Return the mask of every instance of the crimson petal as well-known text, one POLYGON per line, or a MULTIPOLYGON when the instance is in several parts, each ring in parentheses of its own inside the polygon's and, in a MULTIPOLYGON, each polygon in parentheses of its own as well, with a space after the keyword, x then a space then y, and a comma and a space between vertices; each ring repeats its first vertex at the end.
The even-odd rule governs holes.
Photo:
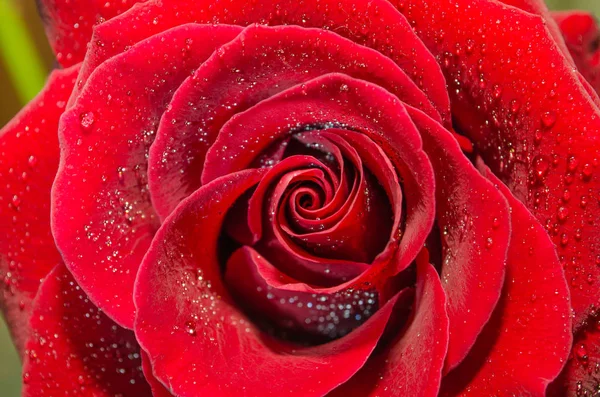
POLYGON ((94 302, 118 323, 128 328, 133 326, 134 309, 132 295, 137 269, 159 223, 152 206, 146 185, 147 154, 159 121, 176 87, 219 46, 236 36, 241 29, 233 26, 184 25, 153 37, 135 46, 127 52, 104 63, 94 72, 74 105, 62 116, 59 134, 61 142, 61 162, 53 189, 53 232, 66 264, 80 284, 94 302))
POLYGON ((410 396, 433 397, 438 395, 449 337, 449 322, 445 308, 445 294, 435 268, 428 263, 423 262, 418 265, 417 278, 418 276, 414 316, 406 330, 394 339, 389 345, 383 345, 381 351, 375 353, 358 373, 348 382, 333 392, 330 397, 355 396, 376 397, 410 396))
POLYGON ((155 375, 164 384, 169 384, 176 395, 235 395, 243 392, 249 395, 277 395, 321 396, 350 378, 365 362, 380 338, 398 298, 392 299, 362 326, 346 337, 320 346, 303 347, 279 341, 259 331, 245 316, 238 312, 222 281, 217 249, 219 233, 226 213, 240 196, 259 181, 264 171, 255 169, 229 175, 205 185, 183 202, 165 222, 157 234, 140 270, 136 285, 136 303, 138 310, 135 326, 136 336, 149 355, 155 375))
POLYGON ((468 134, 492 170, 533 213, 549 232, 558 249, 559 258, 564 265, 570 286, 576 328, 581 327, 592 308, 600 306, 600 289, 591 287, 588 278, 596 286, 600 281, 600 267, 595 264, 600 254, 600 234, 597 230, 600 208, 592 203, 600 190, 600 174, 596 171, 600 154, 597 135, 600 130, 600 113, 571 65, 557 48, 554 40, 548 33, 541 18, 490 0, 394 0, 395 4, 403 10, 419 35, 441 62, 448 80, 454 82, 450 88, 454 116, 461 130, 468 134), (493 37, 493 40, 479 41, 480 37, 493 37), (457 22, 462 29, 456 29, 457 22))
POLYGON ((516 7, 531 14, 538 15, 544 19, 545 25, 552 37, 564 56, 569 60, 572 64, 573 60, 563 38, 563 37, 559 28, 553 19, 544 0, 498 0, 499 2, 516 7))
POLYGON ((67 0, 37 0, 39 10, 45 25, 46 31, 50 44, 56 55, 58 62, 65 67, 73 65, 82 61, 86 52, 88 43, 92 36, 92 30, 94 26, 114 17, 129 9, 133 4, 146 0, 120 0, 116 1, 96 0, 77 1, 67 0))
POLYGON ((444 396, 520 395, 543 396, 549 383, 559 374, 569 354, 572 342, 571 323, 568 287, 553 244, 544 229, 532 215, 486 167, 484 173, 508 200, 511 208, 511 221, 516 226, 512 231, 507 263, 507 275, 502 297, 495 312, 467 358, 443 380, 444 396))
POLYGON ((420 111, 408 107, 408 112, 421 133, 425 150, 431 160, 436 176, 436 187, 437 223, 440 229, 443 249, 442 281, 447 297, 447 308, 450 324, 450 337, 445 368, 446 372, 456 366, 467 354, 490 317, 500 297, 505 275, 505 264, 511 230, 507 203, 500 193, 479 173, 462 153, 458 144, 448 131, 420 111))
POLYGON ((414 33, 405 17, 386 0, 377 0, 346 3, 335 0, 310 0, 306 1, 284 0, 251 1, 241 0, 224 0, 216 2, 211 0, 152 0, 133 9, 121 18, 111 20, 97 27, 91 42, 93 56, 89 57, 82 67, 81 77, 84 81, 101 62, 125 50, 141 40, 175 26, 190 22, 212 24, 219 23, 245 26, 255 23, 271 25, 293 25, 330 30, 357 43, 377 50, 397 63, 426 94, 429 100, 439 112, 446 123, 450 123, 449 102, 444 79, 434 58, 414 33))
POLYGON ((152 395, 149 387, 142 373, 140 351, 133 332, 121 328, 94 306, 74 280, 64 265, 60 264, 45 279, 36 298, 31 319, 32 334, 27 343, 27 352, 23 368, 24 396, 69 396, 77 394, 101 397, 112 397, 118 395, 143 397, 152 395))
POLYGON ((2 183, 0 193, 0 274, 3 284, 0 300, 0 305, 11 330, 17 349, 22 352, 28 333, 28 323, 32 301, 36 294, 42 279, 62 260, 55 246, 50 229, 50 192, 59 161, 58 122, 74 84, 79 69, 77 65, 69 69, 53 71, 44 90, 8 124, 0 132, 0 179, 2 183))

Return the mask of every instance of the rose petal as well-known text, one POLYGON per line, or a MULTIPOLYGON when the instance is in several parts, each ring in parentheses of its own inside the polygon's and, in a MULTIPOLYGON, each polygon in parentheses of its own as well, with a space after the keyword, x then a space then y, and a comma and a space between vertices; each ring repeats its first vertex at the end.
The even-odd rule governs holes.
POLYGON ((600 207, 593 205, 600 190, 600 174, 596 171, 600 150, 596 136, 600 128, 600 114, 578 76, 548 33, 541 18, 491 1, 475 0, 398 0, 394 3, 401 6, 425 43, 442 62, 448 82, 454 82, 449 89, 453 100, 453 114, 461 130, 467 133, 491 169, 534 214, 550 233, 569 281, 576 328, 580 327, 593 307, 600 306, 600 289, 589 286, 600 284, 600 267, 595 264, 600 252, 600 235, 597 231, 597 221, 600 217, 600 207), (438 40, 443 31, 444 41, 438 40))
POLYGON ((135 4, 146 0, 120 0, 116 1, 94 0, 79 1, 65 0, 37 0, 41 16, 44 22, 49 42, 55 53, 58 61, 63 67, 71 66, 82 61, 86 52, 88 43, 92 35, 93 27, 122 13, 135 4))
POLYGON ((346 3, 335 0, 312 0, 299 2, 294 0, 272 0, 257 2, 242 0, 227 0, 216 2, 209 0, 155 0, 143 4, 131 10, 123 18, 110 20, 96 29, 91 44, 91 54, 82 67, 81 77, 84 81, 101 62, 123 51, 141 40, 175 26, 190 22, 211 24, 220 23, 246 26, 255 23, 271 25, 297 25, 309 28, 327 29, 358 43, 372 48, 387 56, 400 66, 427 95, 446 123, 450 123, 449 102, 443 77, 435 60, 420 40, 416 37, 407 20, 385 0, 346 3), (403 39, 390 40, 390 36, 403 39))
POLYGON ((552 14, 557 23, 561 31, 569 51, 574 60, 576 66, 585 79, 589 82, 596 92, 600 92, 600 31, 597 20, 593 15, 587 12, 579 11, 566 11, 564 12, 556 12, 552 14))
POLYGON ((353 396, 369 396, 378 397, 407 396, 432 397, 437 396, 442 376, 442 369, 448 344, 448 332, 449 322, 445 309, 445 294, 438 275, 434 268, 427 263, 419 263, 414 317, 406 330, 387 345, 381 346, 381 350, 374 354, 360 371, 348 382, 333 392, 330 397, 353 396))
POLYGON ((65 113, 61 120, 61 163, 53 189, 53 232, 66 264, 82 287, 94 302, 118 323, 129 328, 133 326, 134 311, 132 293, 138 266, 159 224, 151 204, 146 185, 147 154, 160 118, 175 88, 220 45, 236 36, 241 29, 230 26, 185 25, 153 37, 101 65, 90 78, 74 106, 65 113))
POLYGON ((509 218, 509 209, 505 199, 486 179, 482 177, 463 154, 458 144, 449 132, 429 117, 416 109, 408 108, 410 116, 421 133, 425 150, 431 160, 436 176, 437 223, 441 231, 442 248, 442 281, 447 297, 447 308, 450 325, 450 337, 445 368, 445 372, 455 367, 467 354, 490 317, 500 297, 505 275, 505 264, 511 230, 509 218))
POLYGON ((500 2, 518 8, 531 14, 538 15, 544 19, 544 23, 549 32, 562 53, 569 62, 573 63, 573 60, 563 38, 563 37, 559 28, 553 19, 544 0, 497 0, 500 2))
POLYGON ((395 298, 379 310, 366 324, 345 337, 324 345, 309 347, 293 345, 277 340, 261 332, 237 310, 222 281, 217 249, 218 238, 226 212, 243 193, 257 183, 264 170, 248 170, 216 180, 204 186, 183 202, 165 222, 155 238, 140 270, 136 286, 136 303, 138 310, 135 327, 138 339, 150 357, 156 377, 172 387, 174 394, 195 395, 235 395, 243 392, 249 395, 323 395, 353 375, 364 363, 376 345, 394 308, 395 298))
POLYGON ((121 328, 95 307, 76 283, 64 265, 58 265, 43 282, 35 302, 31 320, 32 334, 27 343, 27 352, 23 368, 24 396, 70 396, 76 393, 89 396, 110 397, 117 395, 132 396, 152 396, 142 372, 139 347, 132 332, 121 328))
POLYGON ((149 184, 153 200, 159 214, 163 218, 170 213, 179 201, 197 189, 201 183, 209 183, 210 177, 202 175, 206 154, 224 123, 234 115, 279 92, 327 73, 338 72, 383 86, 407 103, 423 109, 434 118, 440 119, 439 115, 416 84, 391 60, 369 48, 358 45, 331 32, 314 29, 304 29, 297 26, 280 26, 276 27, 250 26, 234 40, 220 49, 195 73, 194 77, 182 85, 174 96, 170 109, 166 112, 157 132, 157 139, 150 152, 149 184))
POLYGON ((467 358, 443 380, 443 394, 447 396, 520 395, 543 396, 549 383, 559 374, 569 354, 572 342, 571 323, 568 287, 553 244, 541 225, 533 216, 487 168, 483 173, 496 185, 501 193, 510 201, 512 225, 519 225, 513 228, 507 262, 507 274, 502 297, 492 317, 467 358))
POLYGON ((50 192, 59 160, 59 151, 57 131, 59 118, 62 113, 78 72, 78 66, 67 69, 55 71, 51 74, 44 90, 11 121, 0 132, 0 214, 0 278, 3 282, 0 305, 10 328, 18 350, 22 352, 28 333, 28 324, 32 301, 43 278, 62 260, 54 244, 50 229, 50 192))

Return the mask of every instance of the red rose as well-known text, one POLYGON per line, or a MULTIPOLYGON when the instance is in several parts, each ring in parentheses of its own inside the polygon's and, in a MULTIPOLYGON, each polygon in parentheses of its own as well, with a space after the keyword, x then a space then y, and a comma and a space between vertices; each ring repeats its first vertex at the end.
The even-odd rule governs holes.
POLYGON ((600 117, 596 75, 597 29, 591 21, 583 28, 557 15, 566 43, 542 1, 528 0, 215 1, 163 0, 128 2, 45 0, 41 6, 50 40, 63 69, 53 72, 45 89, 0 134, 0 226, 0 270, 6 283, 2 307, 24 358, 24 395, 157 396, 455 396, 569 395, 596 392, 600 359, 598 319, 600 260, 598 152, 600 117))

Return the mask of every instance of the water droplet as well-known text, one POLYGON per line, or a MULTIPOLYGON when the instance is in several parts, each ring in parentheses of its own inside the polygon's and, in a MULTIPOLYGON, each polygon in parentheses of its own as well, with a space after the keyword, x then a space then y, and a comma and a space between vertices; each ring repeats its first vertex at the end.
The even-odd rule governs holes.
POLYGON ((125 179, 125 175, 126 169, 125 167, 119 167, 117 171, 119 183, 123 183, 125 179))
POLYGON ((582 174, 583 180, 585 180, 586 181, 591 179, 593 172, 593 168, 591 164, 587 163, 583 165, 582 174))
POLYGON ((579 160, 574 156, 570 156, 567 161, 567 167, 568 171, 572 172, 576 170, 579 164, 579 160))
POLYGON ((192 336, 196 336, 197 333, 196 328, 196 324, 194 321, 190 320, 185 323, 186 334, 187 333, 192 336))
POLYGON ((499 227, 500 223, 499 219, 496 217, 494 217, 492 223, 492 227, 495 229, 499 227))
POLYGON ((576 347, 575 352, 576 357, 581 361, 587 361, 588 359, 588 354, 586 348, 587 347, 583 344, 580 344, 580 345, 576 347))
POLYGON ((31 168, 34 168, 37 164, 38 161, 36 157, 32 155, 28 158, 28 163, 31 168))
POLYGON ((548 129, 552 128, 555 124, 557 120, 557 119, 556 115, 554 111, 547 111, 549 112, 544 112, 541 117, 542 126, 547 129, 548 129))
POLYGON ((560 222, 564 222, 568 216, 569 215, 569 211, 568 208, 564 207, 560 207, 557 212, 557 215, 558 219, 560 222))
POLYGON ((502 95, 502 91, 503 93, 502 87, 498 85, 495 85, 493 89, 493 95, 494 99, 499 99, 502 95))
POLYGON ((84 130, 88 130, 91 128, 95 121, 95 116, 93 112, 87 112, 80 115, 80 122, 82 127, 84 130))
POLYGON ((511 101, 510 108, 512 113, 516 113, 520 110, 521 106, 520 102, 516 99, 514 99, 511 101))
POLYGON ((547 175, 549 168, 549 163, 548 159, 544 156, 536 156, 534 160, 534 166, 535 176, 540 180, 541 180, 547 175))

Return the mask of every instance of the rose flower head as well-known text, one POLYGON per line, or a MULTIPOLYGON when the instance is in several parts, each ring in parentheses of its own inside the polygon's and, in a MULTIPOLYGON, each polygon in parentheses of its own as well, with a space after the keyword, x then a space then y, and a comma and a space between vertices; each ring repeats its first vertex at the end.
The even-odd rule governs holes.
POLYGON ((597 309, 600 302, 600 200, 599 164, 600 102, 597 89, 598 28, 589 14, 551 14, 542 0, 205 0, 91 1, 41 0, 40 11, 58 63, 43 91, 0 132, 0 272, 5 284, 0 303, 23 361, 23 396, 438 396, 592 396, 600 390, 600 331, 597 309))

